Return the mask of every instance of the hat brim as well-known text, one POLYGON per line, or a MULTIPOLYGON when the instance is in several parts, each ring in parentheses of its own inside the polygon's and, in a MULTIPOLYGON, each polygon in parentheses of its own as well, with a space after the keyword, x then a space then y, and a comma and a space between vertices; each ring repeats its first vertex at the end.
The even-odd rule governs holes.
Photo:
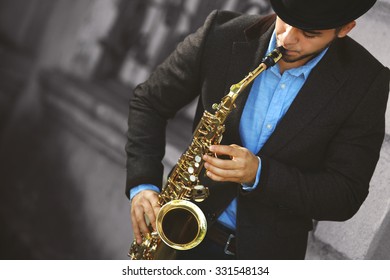
POLYGON ((358 18, 365 13, 375 4, 376 0, 369 0, 363 3, 359 1, 354 2, 357 3, 347 11, 349 13, 339 14, 335 14, 330 17, 322 16, 324 17, 316 17, 315 19, 311 19, 304 14, 300 14, 296 11, 291 11, 286 8, 281 0, 270 0, 273 9, 277 16, 281 18, 285 22, 290 25, 300 29, 309 30, 320 30, 331 29, 339 27, 344 25, 358 18))

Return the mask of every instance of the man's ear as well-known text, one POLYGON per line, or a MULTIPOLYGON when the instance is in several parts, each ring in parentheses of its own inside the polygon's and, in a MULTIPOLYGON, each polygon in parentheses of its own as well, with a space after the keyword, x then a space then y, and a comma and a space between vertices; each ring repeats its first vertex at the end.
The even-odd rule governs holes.
POLYGON ((343 26, 342 26, 337 35, 338 38, 341 38, 346 36, 356 25, 356 21, 352 21, 348 23, 343 26))

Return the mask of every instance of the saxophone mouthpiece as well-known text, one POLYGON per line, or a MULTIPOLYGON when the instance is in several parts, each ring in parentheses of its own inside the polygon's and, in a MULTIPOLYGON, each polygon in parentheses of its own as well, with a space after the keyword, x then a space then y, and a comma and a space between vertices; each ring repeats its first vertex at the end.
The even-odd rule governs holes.
POLYGON ((286 50, 283 46, 280 46, 276 48, 283 56, 286 50))
POLYGON ((280 59, 285 51, 284 47, 280 46, 279 46, 269 53, 262 61, 262 63, 264 63, 267 69, 268 68, 274 66, 280 59))

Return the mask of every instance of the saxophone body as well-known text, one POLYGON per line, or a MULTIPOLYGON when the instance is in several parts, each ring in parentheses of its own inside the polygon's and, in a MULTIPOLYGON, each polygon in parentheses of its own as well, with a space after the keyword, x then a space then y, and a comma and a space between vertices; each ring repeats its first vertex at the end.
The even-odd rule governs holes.
POLYGON ((225 122, 228 116, 235 106, 235 101, 239 94, 262 72, 275 64, 282 56, 283 47, 279 47, 267 55, 259 66, 238 83, 231 86, 228 94, 222 98, 221 103, 213 105, 214 113, 205 111, 194 132, 191 144, 179 159, 169 176, 167 181, 159 195, 159 203, 161 208, 157 216, 156 225, 157 229, 155 232, 149 224, 150 233, 142 235, 142 243, 138 245, 134 239, 131 245, 128 256, 133 260, 174 259, 176 250, 186 250, 194 248, 204 239, 207 231, 207 224, 205 216, 199 207, 191 201, 200 202, 207 198, 209 194, 208 188, 200 184, 199 176, 203 168, 204 162, 202 158, 205 154, 213 155, 209 150, 210 145, 220 145, 225 129, 225 122))

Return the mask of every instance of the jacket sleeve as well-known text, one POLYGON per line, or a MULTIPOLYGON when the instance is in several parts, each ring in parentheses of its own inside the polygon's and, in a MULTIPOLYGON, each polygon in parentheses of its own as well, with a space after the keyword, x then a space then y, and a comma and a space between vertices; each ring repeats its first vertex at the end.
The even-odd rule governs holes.
POLYGON ((176 49, 152 74, 147 81, 137 86, 131 99, 129 105, 128 129, 127 136, 127 143, 125 148, 127 156, 127 169, 126 194, 128 197, 130 188, 140 184, 152 184, 161 188, 162 183, 163 169, 162 161, 165 151, 165 132, 168 119, 172 118, 176 113, 181 108, 192 101, 200 92, 200 67, 202 51, 208 32, 214 21, 218 12, 214 10, 208 17, 202 27, 198 29, 195 33, 188 36, 183 42, 178 45, 176 49))

